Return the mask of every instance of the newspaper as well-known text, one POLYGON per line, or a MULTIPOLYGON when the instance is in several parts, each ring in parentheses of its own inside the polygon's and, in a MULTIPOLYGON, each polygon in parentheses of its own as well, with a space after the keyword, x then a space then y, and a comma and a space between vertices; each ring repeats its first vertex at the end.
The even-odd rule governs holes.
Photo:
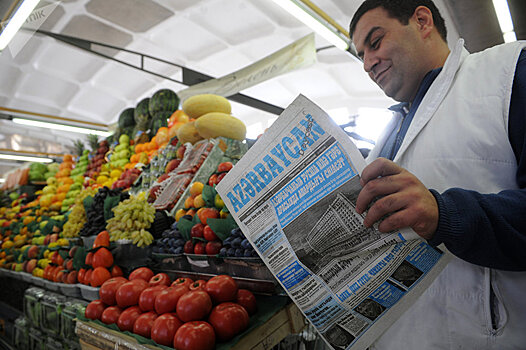
POLYGON ((348 137, 325 112, 301 94, 284 112, 217 186, 217 190, 237 223, 286 292, 333 349, 364 349, 374 342, 416 299, 431 283, 449 260, 449 255, 429 245, 410 229, 382 234, 376 227, 366 228, 363 224, 364 216, 356 213, 355 204, 361 187, 359 177, 366 164, 360 152, 348 137))

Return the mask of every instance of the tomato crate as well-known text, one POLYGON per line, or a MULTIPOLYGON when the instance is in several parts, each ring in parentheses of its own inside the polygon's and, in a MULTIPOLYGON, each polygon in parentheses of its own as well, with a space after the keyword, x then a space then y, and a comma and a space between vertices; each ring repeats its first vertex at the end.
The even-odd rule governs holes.
MULTIPOLYGON (((216 350, 235 349, 233 350, 269 349, 277 344, 289 334, 298 333, 306 326, 305 318, 295 304, 291 303, 289 297, 279 296, 258 296, 258 312, 251 317, 248 329, 228 342, 216 344, 216 350)), ((169 349, 165 347, 156 346, 151 340, 134 335, 118 331, 115 327, 105 325, 100 322, 83 319, 77 321, 76 332, 79 337, 81 346, 83 350, 99 349, 103 350, 128 349, 150 350, 155 349, 169 349)))

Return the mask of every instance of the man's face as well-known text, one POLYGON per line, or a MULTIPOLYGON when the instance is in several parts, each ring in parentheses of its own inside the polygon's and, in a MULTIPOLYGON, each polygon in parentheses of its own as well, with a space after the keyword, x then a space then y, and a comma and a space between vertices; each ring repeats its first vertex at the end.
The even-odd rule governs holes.
POLYGON ((359 55, 363 60, 365 70, 373 81, 384 91, 386 95, 398 101, 405 102, 411 102, 414 98, 423 77, 427 72, 424 68, 422 57, 422 42, 417 29, 417 23, 411 18, 408 25, 404 25, 394 18, 389 17, 388 12, 381 6, 365 13, 358 22, 353 35, 353 41, 359 55))

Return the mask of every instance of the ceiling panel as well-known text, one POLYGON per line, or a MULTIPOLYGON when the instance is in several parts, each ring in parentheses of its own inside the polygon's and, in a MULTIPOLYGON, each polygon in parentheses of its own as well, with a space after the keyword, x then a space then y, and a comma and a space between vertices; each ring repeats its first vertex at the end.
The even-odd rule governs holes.
MULTIPOLYGON (((285 12, 271 0, 67 0, 60 3, 44 22, 41 29, 105 43, 140 52, 191 68, 214 77, 223 76, 265 57, 311 32, 309 28, 285 12)), ((16 50, 12 47, 0 53, 0 106, 65 117, 83 121, 112 123, 124 108, 136 105, 142 98, 151 96, 157 89, 168 88, 178 91, 184 86, 97 56, 40 34, 21 32, 15 37, 16 50)), ((310 98, 331 113, 356 114, 361 107, 385 108, 392 103, 367 76, 358 60, 335 48, 328 48, 318 52, 318 64, 277 77, 247 89, 242 93, 285 108, 300 92, 310 98)), ((437 5, 445 18, 449 33, 448 38, 452 43, 462 36, 471 50, 481 49, 502 39, 490 0, 436 0, 437 5)), ((362 0, 311 0, 347 30, 351 16, 362 0)), ((268 127, 277 116, 233 102, 233 114, 243 120, 251 131, 268 127)), ((39 142, 41 146, 49 142, 57 152, 74 138, 85 139, 85 135, 58 133, 36 128, 25 128, 21 134, 35 138, 45 133, 47 140, 39 142)), ((526 0, 509 0, 518 36, 525 36, 526 0)), ((177 80, 182 80, 180 68, 145 60, 145 67, 177 80)), ((139 65, 139 57, 112 50, 107 54, 139 65)), ((22 130, 20 126, 6 127, 8 121, 1 121, 0 142, 6 143, 9 130, 22 130)), ((316 35, 316 48, 328 47, 328 42, 316 35)), ((38 6, 45 6, 54 1, 45 0, 38 6)))
POLYGON ((173 12, 151 0, 90 0, 86 6, 86 10, 90 13, 94 15, 116 24, 132 32, 141 33, 146 31, 157 25, 173 15, 173 12))

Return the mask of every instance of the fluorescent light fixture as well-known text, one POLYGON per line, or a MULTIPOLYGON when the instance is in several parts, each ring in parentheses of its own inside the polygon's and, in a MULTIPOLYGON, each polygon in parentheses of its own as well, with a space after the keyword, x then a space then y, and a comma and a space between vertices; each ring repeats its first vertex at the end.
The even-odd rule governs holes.
POLYGON ((5 183, 6 179, 2 178, 0 178, 0 183, 5 183))
POLYGON ((346 51, 349 47, 349 41, 345 39, 337 30, 328 27, 327 24, 323 23, 299 0, 273 0, 274 2, 313 30, 332 44, 342 50, 346 51))
POLYGON ((505 42, 509 42, 516 41, 516 35, 514 31, 514 27, 512 19, 507 0, 493 0, 493 3, 499 23, 503 36, 505 42))
POLYGON ((0 35, 0 51, 4 49, 9 43, 27 19, 34 9, 39 2, 39 0, 24 0, 15 13, 11 18, 6 26, 0 35))
POLYGON ((51 129, 56 130, 72 132, 86 134, 93 134, 98 135, 104 137, 108 137, 113 133, 106 131, 99 130, 65 125, 45 122, 27 119, 19 118, 14 118, 11 120, 15 123, 23 125, 39 127, 51 129))
POLYGON ((4 154, 0 154, 0 159, 12 160, 30 162, 50 163, 54 161, 53 160, 49 158, 35 157, 19 155, 4 154))

